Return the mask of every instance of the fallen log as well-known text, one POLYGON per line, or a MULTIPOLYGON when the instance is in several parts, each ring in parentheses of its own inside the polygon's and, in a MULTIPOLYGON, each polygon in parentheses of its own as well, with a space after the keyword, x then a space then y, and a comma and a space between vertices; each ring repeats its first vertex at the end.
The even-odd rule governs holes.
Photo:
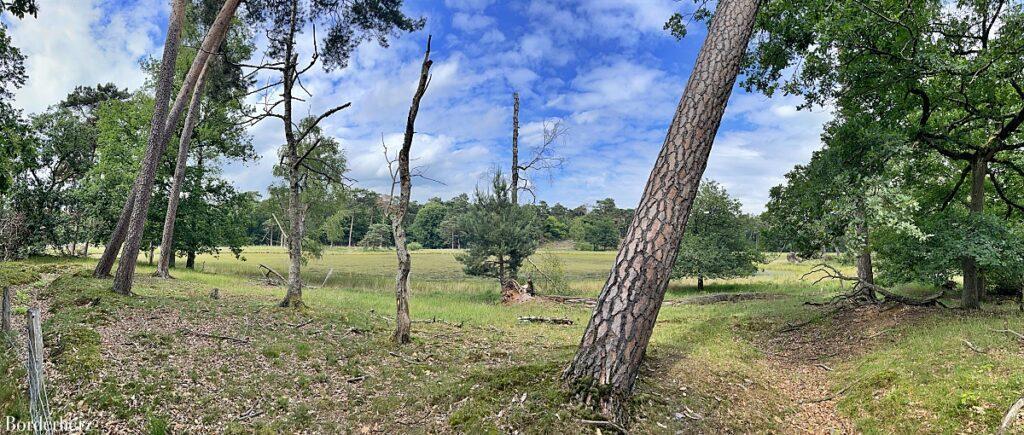
POLYGON ((566 318, 552 318, 544 317, 526 316, 522 316, 517 319, 522 322, 537 323, 547 323, 563 325, 572 325, 574 324, 573 320, 566 318))

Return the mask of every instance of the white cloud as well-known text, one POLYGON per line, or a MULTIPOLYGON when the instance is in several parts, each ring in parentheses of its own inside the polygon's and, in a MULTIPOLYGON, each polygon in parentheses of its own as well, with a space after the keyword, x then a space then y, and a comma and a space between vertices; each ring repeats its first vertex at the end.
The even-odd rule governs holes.
POLYGON ((457 29, 472 33, 495 25, 495 19, 489 16, 481 14, 471 14, 460 12, 456 12, 452 18, 452 25, 457 29))
POLYGON ((25 86, 16 93, 16 103, 28 112, 38 112, 59 101, 78 85, 112 82, 121 87, 138 88, 144 83, 145 76, 139 64, 140 60, 149 55, 159 56, 157 45, 162 46, 162 31, 169 12, 167 2, 155 0, 132 2, 128 8, 115 11, 105 9, 111 5, 95 0, 64 1, 60 0, 41 0, 38 17, 9 21, 13 44, 29 56, 26 63, 28 80, 25 86))

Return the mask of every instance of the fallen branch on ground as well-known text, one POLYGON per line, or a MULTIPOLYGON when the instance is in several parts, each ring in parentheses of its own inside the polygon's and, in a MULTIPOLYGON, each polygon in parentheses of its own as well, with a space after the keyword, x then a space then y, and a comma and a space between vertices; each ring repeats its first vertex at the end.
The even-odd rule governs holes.
POLYGON ((268 283, 273 283, 269 275, 273 275, 277 277, 278 281, 276 285, 282 285, 288 281, 279 273, 268 266, 263 264, 259 264, 259 268, 265 270, 264 274, 264 278, 266 279, 268 283))
POLYGON ((997 434, 1001 435, 1007 432, 1016 420, 1018 415, 1024 407, 1024 396, 1015 402, 1008 411, 1002 420, 999 428, 997 434))
POLYGON ((464 322, 455 323, 433 317, 434 318, 423 320, 412 320, 411 323, 417 323, 430 324, 437 323, 449 325, 458 328, 463 328, 464 322))
POLYGON ((1000 333, 1006 333, 1011 334, 1015 336, 1019 339, 1024 340, 1024 334, 1022 334, 1006 327, 1003 328, 1005 329, 998 330, 994 329, 990 329, 990 331, 1000 333))
POLYGON ((615 423, 610 421, 600 420, 593 420, 581 419, 580 423, 594 426, 602 428, 612 429, 624 434, 629 433, 623 427, 615 423))
POLYGON ((179 331, 186 333, 202 337, 222 340, 231 341, 244 344, 248 344, 250 343, 248 339, 236 338, 237 337, 224 336, 213 334, 204 333, 187 329, 182 329, 179 331))
POLYGON ((862 376, 855 381, 849 384, 833 394, 829 395, 816 399, 812 399, 799 402, 797 403, 801 404, 811 404, 824 402, 832 400, 844 394, 848 390, 866 378, 868 376, 862 376))
POLYGON ((972 343, 969 340, 965 339, 961 339, 962 342, 969 348, 975 352, 981 354, 987 354, 987 352, 978 348, 972 343))
POLYGON ((563 325, 572 325, 574 324, 573 320, 566 318, 554 318, 542 317, 526 316, 524 317, 519 317, 518 320, 523 322, 540 323, 547 323, 563 325))
POLYGON ((306 320, 308 321, 297 323, 299 324, 294 324, 287 322, 285 322, 285 324, 293 328, 298 329, 310 324, 315 320, 313 319, 306 320))

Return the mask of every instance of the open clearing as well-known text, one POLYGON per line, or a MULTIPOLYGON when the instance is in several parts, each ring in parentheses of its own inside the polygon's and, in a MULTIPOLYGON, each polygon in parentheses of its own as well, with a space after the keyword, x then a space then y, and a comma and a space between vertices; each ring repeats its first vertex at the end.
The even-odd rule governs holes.
MULTIPOLYGON (((593 433, 597 428, 580 422, 595 417, 569 403, 559 375, 572 355, 590 311, 584 306, 541 301, 502 307, 494 281, 464 277, 450 250, 426 250, 413 252, 413 345, 396 348, 390 340, 394 306, 392 288, 394 252, 332 249, 303 269, 307 283, 316 287, 333 268, 326 287, 307 290, 308 311, 275 308, 285 290, 261 282, 258 263, 281 270, 287 258, 279 248, 253 247, 243 253, 247 261, 201 256, 196 271, 175 270, 176 281, 148 278, 153 269, 141 262, 133 299, 109 293, 110 282, 87 277, 92 261, 45 259, 0 264, 0 279, 18 289, 14 316, 20 321, 28 304, 43 307, 49 396, 55 415, 94 422, 93 431, 118 433, 257 432, 464 432, 593 433), (576 322, 570 326, 521 323, 518 316, 566 317, 576 322), (220 299, 208 297, 213 288, 219 289, 220 299)), ((987 304, 983 311, 966 314, 937 308, 871 307, 822 318, 796 329, 786 326, 820 316, 822 310, 802 303, 823 300, 839 289, 831 284, 815 286, 800 278, 814 263, 790 264, 779 256, 750 279, 708 283, 704 293, 756 293, 765 296, 715 303, 700 299, 691 281, 672 282, 662 309, 634 401, 632 433, 805 432, 993 432, 1008 407, 1024 392, 1024 360, 1021 341, 994 329, 1024 330, 1024 321, 1015 304, 987 304)), ((540 293, 596 297, 614 252, 542 251, 561 258, 570 288, 550 289, 536 276, 540 293)), ((6 375, 0 383, 0 401, 8 415, 27 416, 20 356, 8 351, 0 361, 6 375)), ((904 288, 914 295, 930 289, 904 288)))

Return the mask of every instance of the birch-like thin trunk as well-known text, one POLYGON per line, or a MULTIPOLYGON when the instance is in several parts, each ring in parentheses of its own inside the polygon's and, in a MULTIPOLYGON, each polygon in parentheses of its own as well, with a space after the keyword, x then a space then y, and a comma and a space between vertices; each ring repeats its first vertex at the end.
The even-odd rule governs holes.
POLYGON ((411 271, 411 257, 407 247, 407 240, 403 222, 408 209, 411 193, 410 152, 415 131, 415 121, 418 114, 420 103, 429 83, 429 70, 432 64, 430 57, 430 47, 431 37, 429 36, 417 88, 413 97, 407 120, 402 148, 398 152, 398 171, 400 186, 399 200, 393 209, 392 224, 398 262, 396 278, 396 329, 393 336, 394 341, 399 344, 410 343, 411 325, 408 300, 410 290, 409 279, 411 271))
POLYGON ((618 422, 627 424, 627 405, 660 309, 685 227, 710 151, 738 73, 754 24, 760 0, 720 0, 712 21, 661 150, 635 213, 573 360, 563 375, 579 400, 618 422))
POLYGON ((178 206, 180 202, 180 191, 186 174, 189 148, 193 132, 199 120, 200 104, 209 64, 207 62, 201 71, 186 118, 184 128, 181 134, 176 164, 167 206, 160 247, 160 255, 156 272, 154 276, 165 278, 170 278, 169 265, 174 252, 173 245, 173 236, 178 206))
MULTIPOLYGON (((198 82, 200 73, 226 37, 228 28, 241 0, 227 0, 224 4, 206 36, 187 74, 171 109, 166 115, 166 122, 158 123, 155 115, 146 152, 136 182, 135 201, 132 206, 125 239, 113 285, 113 291, 120 294, 131 295, 134 272, 149 206, 152 196, 152 190, 159 161, 188 101, 198 82)), ((161 69, 161 81, 168 73, 173 77, 173 60, 168 71, 161 69)))

